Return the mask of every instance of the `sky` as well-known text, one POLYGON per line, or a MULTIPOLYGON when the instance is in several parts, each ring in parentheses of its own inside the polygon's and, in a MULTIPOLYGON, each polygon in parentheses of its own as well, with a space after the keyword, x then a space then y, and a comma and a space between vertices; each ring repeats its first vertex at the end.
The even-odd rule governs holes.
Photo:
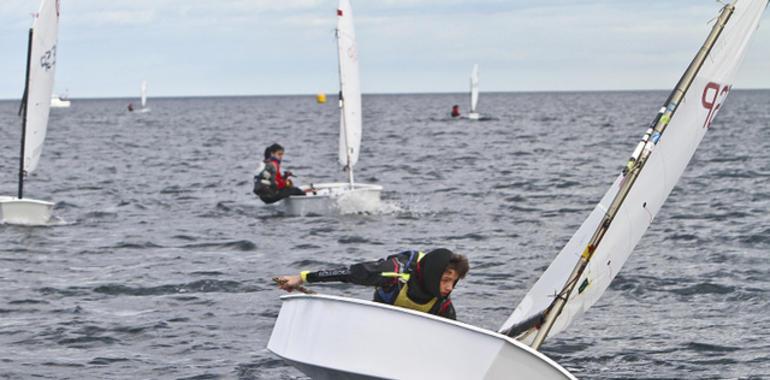
MULTIPOLYGON (((713 0, 537 0, 352 0, 361 62, 362 89, 366 93, 465 92, 473 63, 480 64, 481 91, 551 91, 671 89, 704 40, 721 5, 713 0)), ((336 93, 338 85, 335 39, 336 0, 62 0, 55 92, 67 92, 74 98, 138 96, 140 81, 148 80, 150 96, 250 95, 336 93)), ((0 0, 0 99, 19 99, 23 90, 27 32, 39 0, 0 0)), ((766 12, 738 75, 735 88, 770 88, 770 12, 766 12)))

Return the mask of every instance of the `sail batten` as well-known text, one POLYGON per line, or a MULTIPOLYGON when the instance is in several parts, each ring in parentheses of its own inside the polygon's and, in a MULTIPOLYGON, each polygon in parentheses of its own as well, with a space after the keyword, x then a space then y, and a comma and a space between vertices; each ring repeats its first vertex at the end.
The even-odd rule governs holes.
POLYGON ((600 203, 525 297, 500 330, 513 334, 512 328, 547 310, 549 316, 541 326, 532 329, 538 330, 537 338, 529 331, 518 336, 537 348, 545 337, 554 335, 566 328, 596 302, 605 291, 647 229, 670 192, 678 181, 709 126, 728 94, 749 40, 767 4, 768 0, 736 0, 724 9, 704 46, 695 58, 633 153, 626 170, 615 181, 600 203), (561 295, 561 300, 555 302, 555 295, 561 295))
POLYGON ((348 170, 351 183, 352 181, 352 169, 358 160, 362 134, 361 95, 359 69, 358 52, 354 29, 352 8, 349 0, 339 0, 337 14, 337 28, 336 33, 338 53, 340 88, 340 116, 339 163, 348 170))

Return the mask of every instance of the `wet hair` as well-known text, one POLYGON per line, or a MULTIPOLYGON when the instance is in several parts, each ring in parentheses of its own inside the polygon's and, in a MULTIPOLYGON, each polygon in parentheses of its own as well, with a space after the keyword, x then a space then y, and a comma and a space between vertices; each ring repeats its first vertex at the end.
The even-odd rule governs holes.
POLYGON ((267 159, 271 157, 274 153, 279 151, 283 151, 284 149, 280 144, 276 143, 274 143, 266 148, 264 152, 264 158, 267 159))
POLYGON ((459 279, 463 279, 467 274, 470 268, 469 266, 469 262, 466 256, 459 254, 453 253, 450 258, 445 270, 453 270, 458 273, 459 279))

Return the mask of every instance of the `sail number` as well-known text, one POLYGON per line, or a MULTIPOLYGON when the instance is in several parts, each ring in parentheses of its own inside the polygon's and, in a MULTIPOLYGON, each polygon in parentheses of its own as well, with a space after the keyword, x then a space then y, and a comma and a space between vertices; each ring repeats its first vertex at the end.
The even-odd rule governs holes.
POLYGON ((42 54, 40 61, 40 66, 47 71, 51 70, 55 66, 56 62, 56 44, 51 49, 42 54))
POLYGON ((722 85, 713 82, 709 82, 704 89, 701 100, 703 107, 709 111, 704 124, 704 128, 709 128, 714 118, 731 88, 729 85, 722 85))

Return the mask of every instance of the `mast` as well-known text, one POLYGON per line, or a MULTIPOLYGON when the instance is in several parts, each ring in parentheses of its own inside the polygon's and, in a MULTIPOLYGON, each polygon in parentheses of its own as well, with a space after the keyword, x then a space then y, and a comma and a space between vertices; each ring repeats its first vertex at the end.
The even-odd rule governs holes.
POLYGON ((21 106, 19 111, 22 117, 22 123, 19 164, 18 183, 18 199, 23 199, 23 189, 25 172, 24 167, 25 148, 27 119, 27 114, 28 104, 27 106, 29 88, 30 72, 31 58, 33 34, 33 28, 30 27, 28 37, 28 45, 27 60, 25 82, 25 87, 21 106))
POLYGON ((544 321, 531 345, 535 350, 539 349, 559 316, 597 248, 638 177, 652 151, 667 127, 670 121, 710 52, 735 9, 734 2, 724 6, 715 24, 703 45, 692 61, 652 123, 640 142, 637 146, 623 171, 624 177, 619 190, 609 207, 597 229, 594 233, 563 288, 545 314, 544 321))

